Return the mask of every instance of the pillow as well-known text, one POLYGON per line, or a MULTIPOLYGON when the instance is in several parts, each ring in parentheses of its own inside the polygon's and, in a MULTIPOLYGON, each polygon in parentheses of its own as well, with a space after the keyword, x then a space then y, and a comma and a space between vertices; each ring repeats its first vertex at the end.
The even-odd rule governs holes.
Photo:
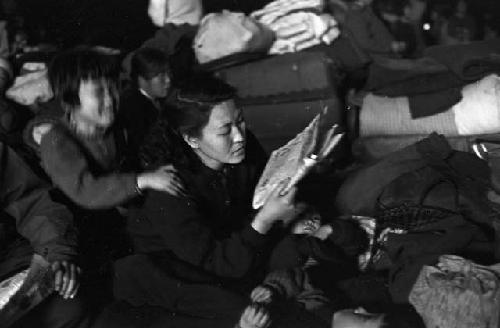
POLYGON ((46 69, 37 71, 20 76, 15 79, 13 86, 6 91, 6 97, 17 103, 28 106, 40 102, 45 102, 51 99, 53 95, 51 88, 50 88, 46 69))
POLYGON ((199 63, 202 64, 234 54, 246 52, 267 52, 274 40, 274 33, 253 18, 240 13, 236 13, 227 11, 209 14, 204 17, 194 41, 194 52, 199 63))

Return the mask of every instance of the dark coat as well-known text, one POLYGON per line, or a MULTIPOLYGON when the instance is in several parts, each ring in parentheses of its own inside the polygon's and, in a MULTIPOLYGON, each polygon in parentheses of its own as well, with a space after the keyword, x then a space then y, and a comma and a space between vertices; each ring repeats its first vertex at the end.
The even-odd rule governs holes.
POLYGON ((25 163, 8 147, 0 143, 0 200, 2 204, 2 212, 0 216, 0 280, 6 276, 27 267, 30 263, 33 251, 43 256, 50 262, 57 260, 75 260, 76 254, 77 237, 71 213, 63 206, 53 201, 47 185, 33 173, 25 163))
POLYGON ((160 112, 159 108, 155 107, 153 101, 141 93, 139 89, 135 87, 131 87, 126 89, 123 93, 120 100, 119 117, 120 125, 124 127, 127 132, 127 147, 126 154, 128 165, 135 169, 139 166, 137 155, 138 155, 140 148, 149 132, 159 118, 160 112))
POLYGON ((251 137, 247 141, 247 156, 242 163, 235 165, 228 165, 221 171, 215 171, 202 164, 197 157, 190 160, 186 166, 180 165, 176 166, 190 197, 176 197, 167 193, 147 191, 143 203, 129 210, 128 229, 133 240, 135 255, 117 261, 115 267, 116 276, 114 289, 116 298, 125 300, 134 305, 158 305, 171 310, 201 316, 207 306, 206 302, 212 302, 213 315, 239 315, 246 298, 237 295, 264 275, 257 275, 264 267, 258 265, 268 246, 269 236, 260 234, 251 227, 253 215, 251 204, 254 188, 265 164, 266 157, 259 145, 251 137), (236 309, 228 310, 227 297, 231 295, 236 309), (217 295, 226 295, 223 300, 217 301, 217 295), (187 308, 182 305, 194 298, 187 308))
MULTIPOLYGON (((167 254, 194 267, 195 271, 206 277, 201 280, 220 279, 238 279, 248 274, 252 268, 259 250, 264 244, 267 238, 254 230, 250 225, 252 218, 251 198, 265 161, 263 153, 259 153, 248 141, 246 158, 242 163, 235 165, 228 165, 221 171, 214 171, 200 162, 188 168, 178 167, 179 173, 188 191, 189 197, 176 197, 167 193, 150 191, 146 196, 143 204, 131 212, 128 229, 133 237, 135 252, 153 254, 163 257, 167 254)), ((189 277, 189 272, 179 272, 180 277, 189 277)))

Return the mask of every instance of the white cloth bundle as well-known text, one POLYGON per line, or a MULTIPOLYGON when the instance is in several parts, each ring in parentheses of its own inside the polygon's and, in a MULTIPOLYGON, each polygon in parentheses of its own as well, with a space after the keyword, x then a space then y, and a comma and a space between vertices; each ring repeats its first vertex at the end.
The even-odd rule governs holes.
POLYGON ((195 54, 198 62, 202 64, 231 55, 246 52, 267 52, 274 40, 274 33, 269 29, 251 17, 247 16, 242 13, 237 13, 224 10, 222 13, 212 13, 207 15, 203 18, 193 44, 195 54))
POLYGON ((42 70, 33 72, 16 77, 14 84, 6 92, 6 97, 20 104, 28 106, 40 102, 44 102, 50 100, 53 96, 52 90, 50 87, 47 75, 47 68, 42 70))
POLYGON ((272 54, 279 54, 298 51, 320 44, 322 42, 329 44, 339 36, 340 32, 338 25, 334 18, 328 14, 322 14, 324 7, 324 1, 320 0, 277 0, 256 11, 252 14, 258 21, 267 26, 276 33, 276 39, 269 52, 272 54))
POLYGON ((148 14, 155 26, 162 27, 165 23, 170 23, 179 25, 185 23, 193 25, 198 25, 202 17, 203 10, 201 0, 149 0, 148 14))

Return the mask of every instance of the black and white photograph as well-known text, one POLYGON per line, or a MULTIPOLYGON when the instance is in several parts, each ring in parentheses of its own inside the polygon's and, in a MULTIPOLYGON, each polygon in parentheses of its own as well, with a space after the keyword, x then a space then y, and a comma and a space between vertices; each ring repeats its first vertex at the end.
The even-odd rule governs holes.
POLYGON ((0 0, 0 328, 500 328, 500 0, 0 0))

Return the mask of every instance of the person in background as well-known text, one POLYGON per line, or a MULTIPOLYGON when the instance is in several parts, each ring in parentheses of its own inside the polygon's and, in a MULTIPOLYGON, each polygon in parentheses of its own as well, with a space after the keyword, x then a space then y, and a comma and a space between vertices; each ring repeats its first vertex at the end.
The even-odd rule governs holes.
POLYGON ((120 98, 120 103, 119 114, 124 126, 128 133, 129 144, 127 152, 132 167, 138 168, 137 159, 140 145, 144 143, 144 139, 158 119, 163 106, 161 104, 165 99, 170 91, 171 85, 171 72, 167 57, 165 53, 157 49, 151 48, 140 48, 133 54, 131 65, 131 84, 123 93, 120 98))
POLYGON ((454 9, 452 16, 448 19, 448 23, 443 27, 442 34, 442 39, 444 44, 457 44, 468 43, 476 39, 477 28, 477 24, 473 16, 471 16, 468 10, 468 3, 464 0, 458 0, 454 9))
POLYGON ((355 1, 347 1, 350 9, 346 12, 343 30, 356 46, 364 52, 372 59, 379 57, 399 57, 401 52, 404 51, 404 46, 398 41, 397 41, 374 11, 372 7, 372 0, 359 0, 355 1))
POLYGON ((500 18, 499 18, 497 13, 488 13, 490 14, 485 14, 484 26, 483 37, 484 40, 490 40, 495 39, 500 37, 500 18))
POLYGON ((411 24, 408 18, 411 7, 411 4, 409 0, 402 1, 400 0, 378 0, 373 3, 376 9, 376 11, 393 36, 398 45, 398 53, 403 57, 413 57, 417 47, 417 37, 415 29, 411 24))
POLYGON ((80 279, 80 269, 77 263, 77 236, 71 213, 62 205, 52 200, 49 187, 31 171, 27 164, 22 161, 12 149, 0 142, 0 197, 2 204, 2 212, 0 218, 0 281, 5 279, 29 267, 33 253, 37 254, 45 258, 50 264, 55 274, 55 288, 56 294, 50 296, 17 321, 13 327, 18 328, 26 327, 57 328, 84 328, 89 326, 90 318, 83 301, 78 294, 80 279))
POLYGON ((443 36, 443 29, 447 26, 448 22, 448 18, 451 14, 452 8, 447 4, 440 3, 432 4, 434 3, 429 3, 427 14, 426 13, 428 25, 425 35, 426 39, 426 45, 438 45, 444 43, 443 36))

